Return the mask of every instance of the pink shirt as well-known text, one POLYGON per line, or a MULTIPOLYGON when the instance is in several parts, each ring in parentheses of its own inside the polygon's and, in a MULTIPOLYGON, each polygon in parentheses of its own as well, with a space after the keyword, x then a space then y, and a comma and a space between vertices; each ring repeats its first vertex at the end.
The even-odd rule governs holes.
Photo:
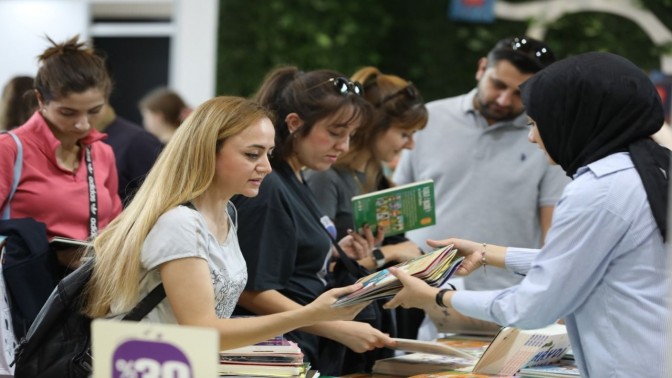
MULTIPOLYGON (((61 143, 53 134, 40 113, 37 112, 22 126, 13 130, 23 144, 23 166, 19 184, 10 205, 12 218, 31 217, 46 224, 48 237, 61 236, 84 240, 90 236, 89 219, 89 192, 84 152, 76 172, 70 172, 57 165, 55 150, 61 143)), ((88 135, 80 140, 80 144, 84 146, 92 145, 91 151, 97 195, 98 219, 98 229, 102 229, 121 212, 121 202, 118 196, 118 179, 113 151, 109 146, 102 142, 106 135, 92 129, 88 135)), ((10 135, 2 134, 0 138, 0 211, 5 206, 10 192, 13 179, 13 168, 17 153, 17 147, 10 135)))

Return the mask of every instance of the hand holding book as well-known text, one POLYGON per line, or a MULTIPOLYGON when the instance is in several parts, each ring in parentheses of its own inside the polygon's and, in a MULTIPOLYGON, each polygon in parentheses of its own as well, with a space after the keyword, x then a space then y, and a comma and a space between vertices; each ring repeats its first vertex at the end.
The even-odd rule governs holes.
MULTIPOLYGON (((394 268, 416 278, 424 284, 437 287, 442 285, 456 270, 463 258, 457 258, 457 250, 450 245, 397 265, 394 268)), ((362 278, 357 281, 363 287, 351 293, 338 299, 333 306, 340 307, 382 298, 393 296, 403 289, 402 283, 388 268, 362 278)))

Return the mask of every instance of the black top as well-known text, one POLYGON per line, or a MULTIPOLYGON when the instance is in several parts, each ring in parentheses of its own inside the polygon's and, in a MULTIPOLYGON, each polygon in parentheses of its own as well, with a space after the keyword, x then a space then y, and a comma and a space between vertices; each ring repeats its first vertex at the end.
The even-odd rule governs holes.
POLYGON ((114 120, 104 131, 108 136, 104 141, 111 146, 114 151, 119 180, 119 187, 118 192, 123 204, 127 204, 132 198, 142 182, 144 178, 153 165, 163 147, 160 141, 150 133, 146 131, 140 126, 133 123, 121 117, 117 116, 114 120))
MULTIPOLYGON (((248 267, 248 279, 246 289, 255 291, 276 290, 298 303, 305 304, 311 302, 326 290, 326 282, 325 277, 332 244, 319 222, 306 207, 305 199, 317 206, 312 194, 306 185, 300 182, 286 163, 280 163, 273 167, 274 171, 265 178, 258 195, 254 199, 236 195, 232 200, 238 210, 238 239, 248 267)), ((291 332, 288 337, 298 342, 313 366, 317 363, 317 338, 302 332, 291 332)), ((250 314, 241 308, 237 308, 234 314, 239 315, 250 314)))

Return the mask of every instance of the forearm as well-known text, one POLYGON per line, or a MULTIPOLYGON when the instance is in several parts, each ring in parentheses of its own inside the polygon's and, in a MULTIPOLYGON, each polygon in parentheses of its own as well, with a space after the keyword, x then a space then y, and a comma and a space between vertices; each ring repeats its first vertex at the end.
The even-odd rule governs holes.
POLYGON ((268 315, 246 318, 216 319, 214 326, 219 330, 220 336, 220 347, 222 350, 235 348, 256 343, 291 331, 299 327, 311 325, 315 323, 314 318, 311 314, 311 310, 307 307, 301 307, 296 309, 268 315))

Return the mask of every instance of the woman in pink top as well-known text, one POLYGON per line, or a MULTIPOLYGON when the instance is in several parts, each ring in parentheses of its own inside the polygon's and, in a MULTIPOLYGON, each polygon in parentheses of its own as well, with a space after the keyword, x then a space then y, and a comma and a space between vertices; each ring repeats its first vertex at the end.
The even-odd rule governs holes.
MULTIPOLYGON (((95 235, 121 212, 121 204, 118 194, 118 181, 113 150, 101 140, 107 136, 90 127, 98 119, 111 91, 111 82, 105 67, 104 60, 78 40, 77 36, 63 43, 56 43, 49 39, 52 45, 38 57, 40 65, 35 81, 35 95, 39 105, 38 109, 26 123, 12 131, 19 139, 23 147, 23 164, 18 186, 11 203, 7 204, 13 180, 13 169, 17 154, 17 145, 11 136, 6 134, 0 135, 0 209, 10 206, 11 218, 31 217, 46 224, 48 238, 56 236, 85 240, 95 235)), ((62 250, 57 253, 59 261, 64 266, 77 265, 79 255, 73 250, 62 250)))

